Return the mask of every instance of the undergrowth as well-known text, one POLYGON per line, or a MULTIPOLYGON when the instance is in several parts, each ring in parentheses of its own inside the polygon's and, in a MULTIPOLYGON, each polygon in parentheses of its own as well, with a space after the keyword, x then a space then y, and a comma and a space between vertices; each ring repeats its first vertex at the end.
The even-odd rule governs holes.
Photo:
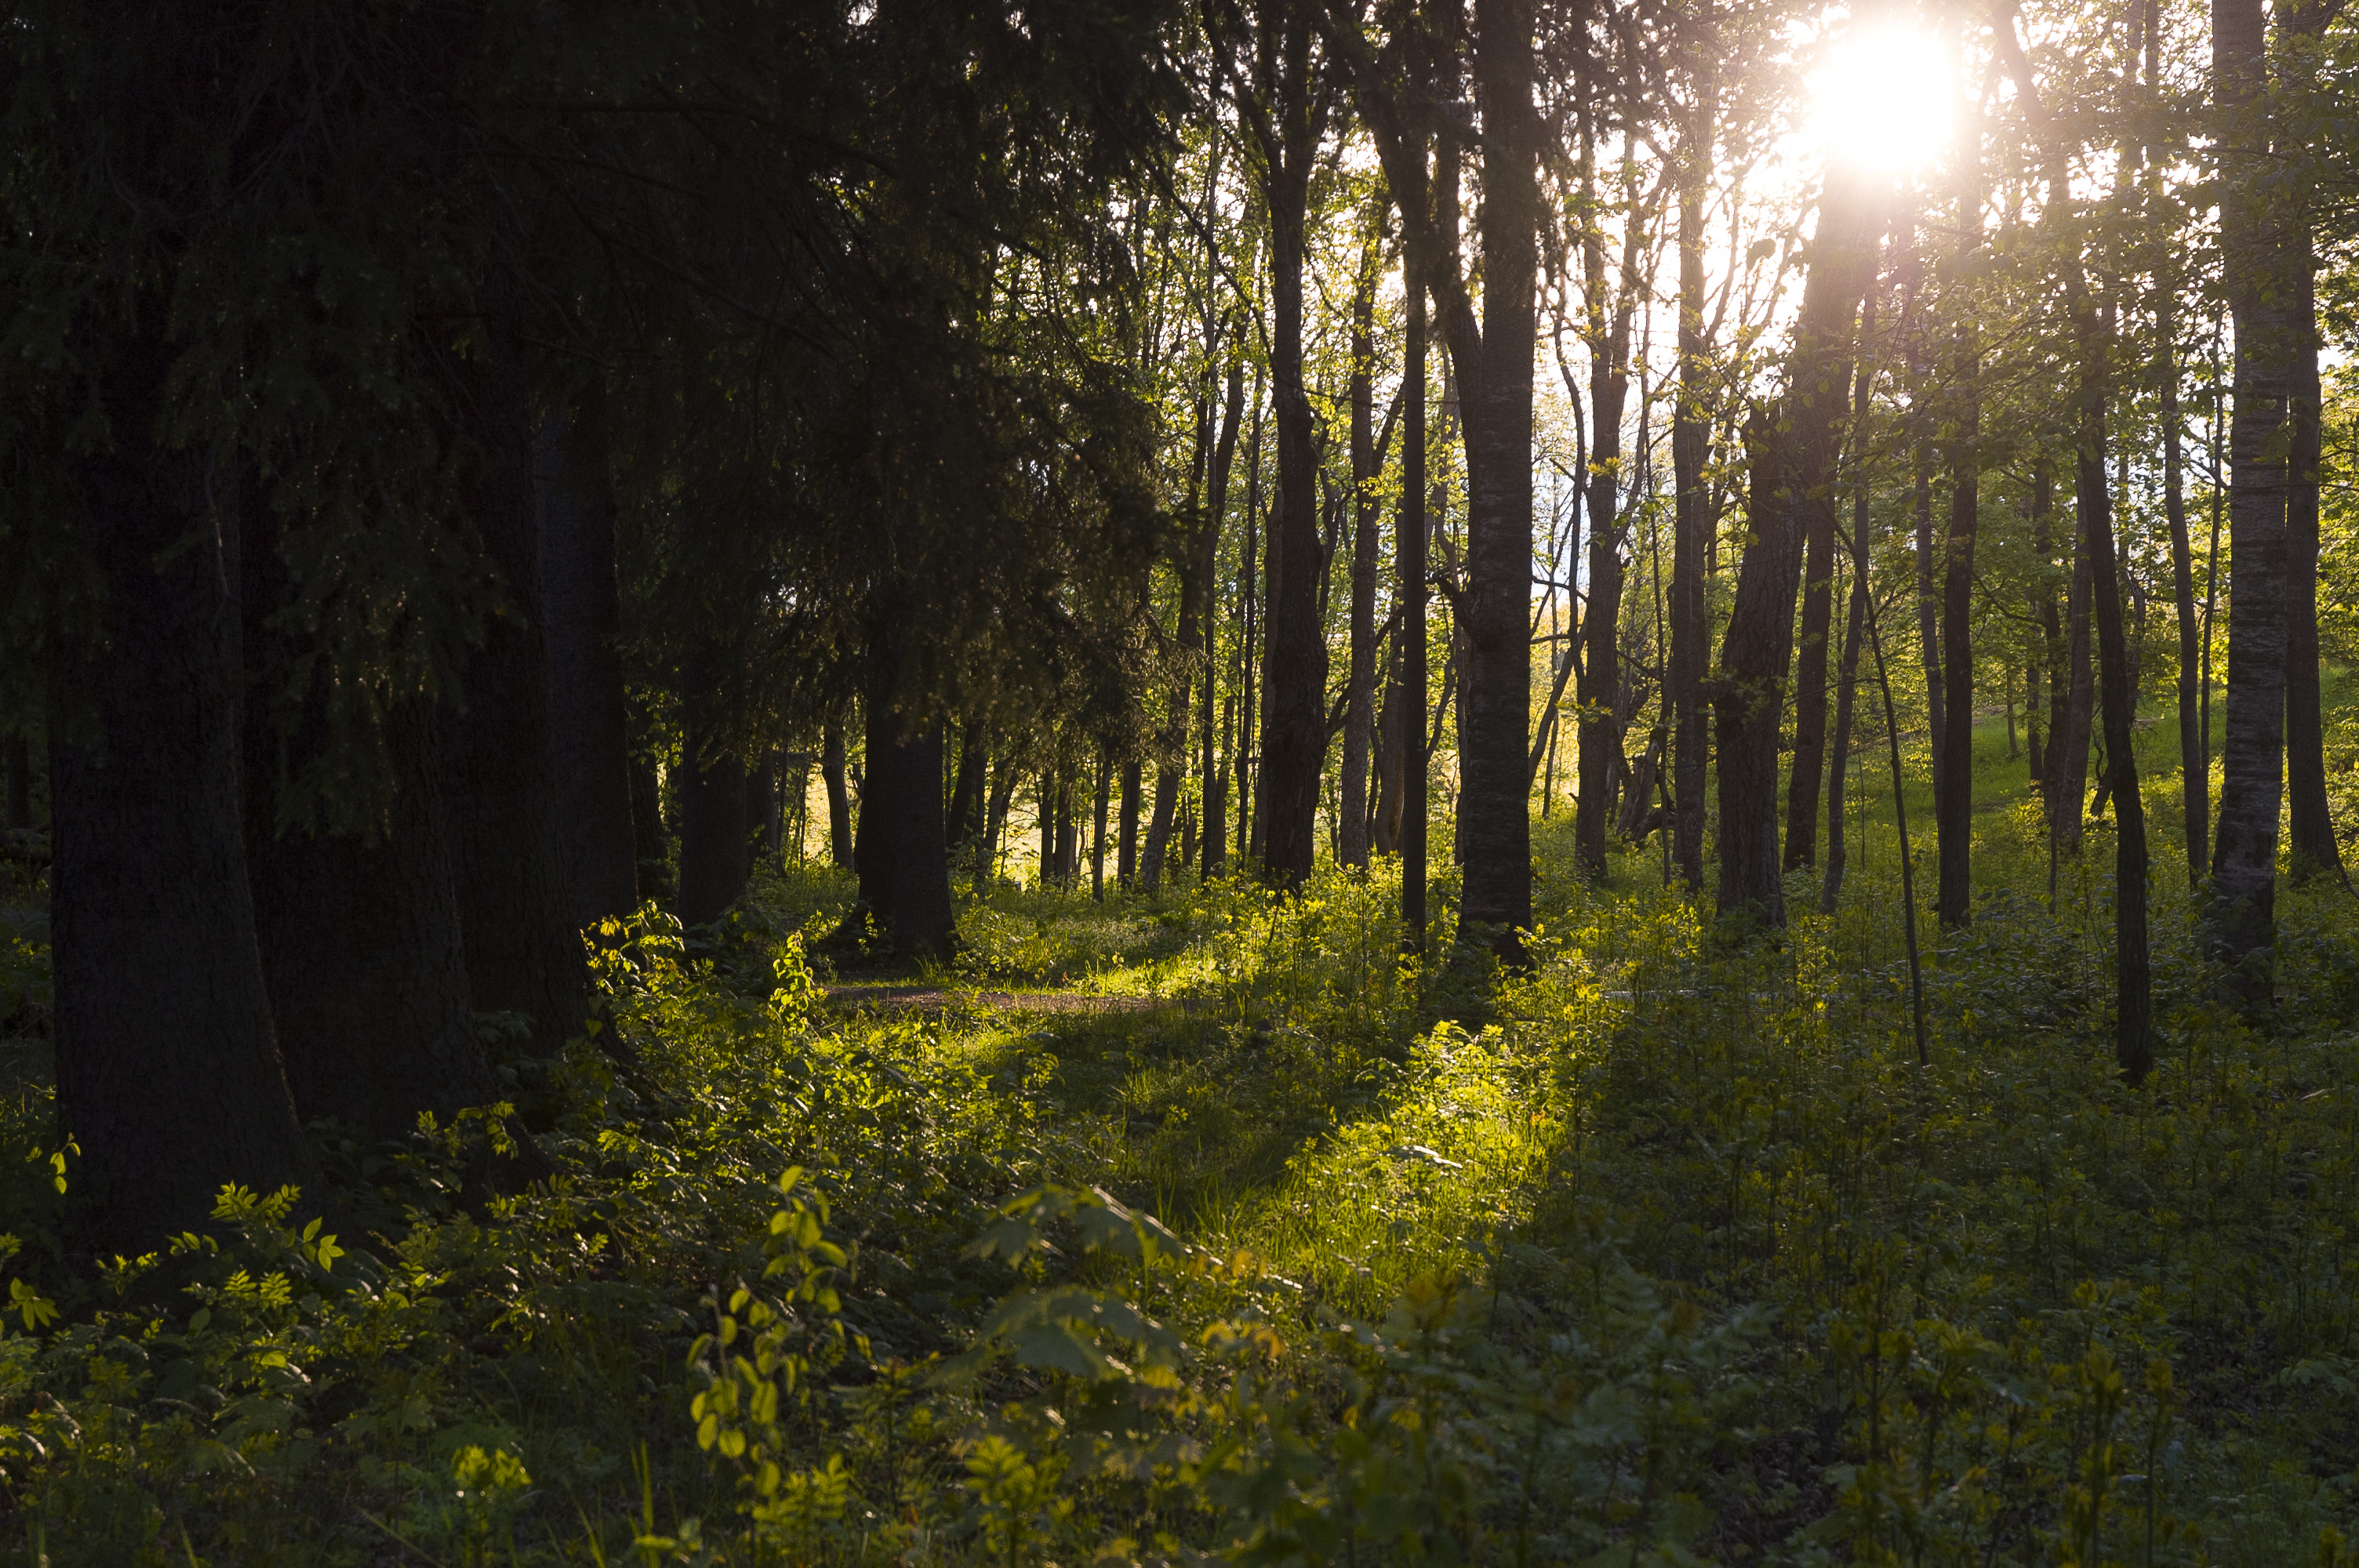
MULTIPOLYGON (((58 1143, 38 1034, 13 1036, 16 1086, 0 1103, 11 1176, 1 1188, 0 1480, 14 1560, 34 1563, 2331 1563, 2346 1562, 2359 1433, 2359 1276, 2351 1259, 2359 1109, 2346 1019, 2359 969, 2338 889, 2285 898, 2281 1015, 2256 1028, 2209 1005, 2184 894, 2158 882, 2158 1070, 2136 1091, 2110 1073, 2104 833, 2046 902, 2043 877, 2017 876, 1931 954, 1932 1065, 1914 1065, 1893 866, 1868 842, 1839 919, 1800 916, 1775 946, 1725 947, 1638 853, 1586 889, 1553 822, 1538 838, 1548 905, 1528 975, 1498 976, 1462 953, 1405 966, 1392 939, 1393 871, 1326 877, 1291 903, 1234 881, 1128 901, 991 890, 971 905, 955 987, 1064 985, 1124 1004, 1067 1012, 973 1006, 935 1020, 833 1010, 803 954, 845 903, 840 878, 808 872, 694 949, 657 913, 604 935, 599 1026, 518 1081, 556 1179, 484 1202, 473 1182, 513 1124, 496 1107, 381 1149, 317 1128, 350 1234, 331 1235, 315 1194, 224 1192, 211 1227, 103 1264, 67 1254, 74 1152, 58 1143)), ((1999 865, 2037 834, 2000 811, 1982 829, 1999 865)), ((38 942, 18 937, 11 985, 38 988, 38 942)))

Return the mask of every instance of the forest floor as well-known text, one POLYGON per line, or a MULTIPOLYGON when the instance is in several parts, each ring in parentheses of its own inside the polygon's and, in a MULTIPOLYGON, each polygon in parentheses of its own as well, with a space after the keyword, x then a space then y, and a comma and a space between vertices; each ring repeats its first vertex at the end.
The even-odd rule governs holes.
MULTIPOLYGON (((1618 852, 1603 887, 1572 875, 1567 809, 1535 826, 1542 913, 1528 975, 1447 950, 1406 967, 1394 947, 1395 871, 1327 876, 1292 904, 1233 883, 1097 901, 999 888, 962 906, 967 951, 946 970, 811 972, 800 936, 832 928, 851 891, 832 871, 782 871, 714 944, 647 928, 604 979, 617 1044, 519 1065, 519 1106, 564 1179, 485 1207, 464 1194, 482 1126, 441 1130, 404 1152, 322 1144, 349 1189, 380 1198, 332 1270, 303 1249, 303 1201, 226 1208, 223 1254, 168 1296, 77 1280, 56 1255, 44 1043, 29 1023, 11 1036, 0 1141, 27 1156, 1 1195, 17 1329, 0 1336, 0 1470, 17 1531, 0 1562, 1196 1563, 1206 1550, 1266 1562, 2343 1563, 2359 1525, 2359 940, 2340 889, 2292 889, 2283 902, 2277 1014, 2252 1024, 2212 1007, 2194 941, 2159 725, 2141 745, 2156 867, 2158 1073, 2134 1092, 2110 1071, 2110 828, 2049 881, 2035 802, 1995 721, 1978 732, 1976 918, 1957 934, 1924 928, 1932 1051, 1920 1069, 1911 1048, 1890 791, 1867 766, 1852 786, 1852 877, 1838 917, 1799 914, 1782 941, 1726 946, 1662 881, 1657 845, 1618 852)), ((39 991, 37 910, 0 985, 39 991)), ((1930 808, 1909 796, 1920 900, 1930 904, 1930 808)))

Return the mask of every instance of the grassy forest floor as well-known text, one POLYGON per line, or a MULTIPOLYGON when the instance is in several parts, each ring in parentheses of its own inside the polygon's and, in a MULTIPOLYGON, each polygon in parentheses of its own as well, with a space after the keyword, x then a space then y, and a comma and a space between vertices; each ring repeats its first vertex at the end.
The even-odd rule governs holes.
MULTIPOLYGON (((509 1064, 520 1111, 563 1173, 549 1188, 485 1199, 482 1119, 375 1151, 320 1128, 353 1232, 321 1249, 309 1195, 225 1199, 220 1242, 92 1271, 61 1256, 37 903, 17 899, 0 1009, 16 1008, 0 1119, 10 1314, 0 1348, 1 1554, 26 1563, 1186 1563, 1216 1549, 1263 1563, 2344 1563, 2359 1538, 2359 1067, 2347 1025, 2359 1000, 2359 924, 2342 888, 2296 889, 2281 902, 2280 1014, 2256 1029, 2206 1002, 2160 726, 2145 738, 2156 871, 2158 1072, 2133 1092, 2110 1072, 2111 838, 2099 824, 2050 903, 2036 804, 1995 721, 1979 734, 1975 922, 1929 943, 1931 1064, 1914 1065, 1887 776, 1867 754, 1843 913, 1799 916, 1778 944, 1723 948, 1643 848, 1593 889, 1572 875, 1568 812, 1536 827, 1542 914, 1531 973, 1505 977, 1469 958, 1405 970, 1394 955, 1392 873, 1327 878, 1288 906, 1231 883, 1099 903, 999 888, 963 910, 968 952, 947 971, 881 974, 806 953, 849 898, 842 878, 811 870, 775 878, 716 940, 640 925, 603 964, 601 1029, 556 1056, 509 1064)), ((1908 807, 1930 905, 1930 800, 1908 807)))

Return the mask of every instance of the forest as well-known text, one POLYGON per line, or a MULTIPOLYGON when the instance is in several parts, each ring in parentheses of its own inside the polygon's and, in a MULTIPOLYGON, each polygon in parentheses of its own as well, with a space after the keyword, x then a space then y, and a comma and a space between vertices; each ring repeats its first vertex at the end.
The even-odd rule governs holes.
POLYGON ((0 33, 0 1564, 493 1565, 1824 1564, 2350 1568, 2359 1553, 2359 26, 2331 0, 14 0, 0 33))

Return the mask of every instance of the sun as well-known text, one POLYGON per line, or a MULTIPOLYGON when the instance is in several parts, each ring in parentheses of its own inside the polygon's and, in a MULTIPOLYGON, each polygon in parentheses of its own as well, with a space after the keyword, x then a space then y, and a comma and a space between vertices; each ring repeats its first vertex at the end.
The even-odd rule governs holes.
POLYGON ((1956 69, 1938 38, 1912 27, 1882 25, 1854 32, 1835 42, 1808 81, 1813 101, 1812 131, 1830 159, 1900 173, 1933 160, 1951 138, 1956 69))

